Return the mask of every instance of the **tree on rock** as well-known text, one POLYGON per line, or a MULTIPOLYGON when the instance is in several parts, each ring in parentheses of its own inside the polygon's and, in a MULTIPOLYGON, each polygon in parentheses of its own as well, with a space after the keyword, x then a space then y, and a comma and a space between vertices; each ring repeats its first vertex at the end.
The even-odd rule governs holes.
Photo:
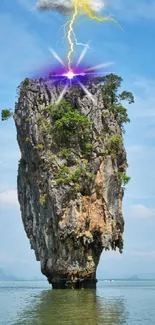
POLYGON ((3 109, 1 112, 1 117, 2 121, 8 120, 9 118, 13 116, 13 111, 12 113, 11 109, 3 109))

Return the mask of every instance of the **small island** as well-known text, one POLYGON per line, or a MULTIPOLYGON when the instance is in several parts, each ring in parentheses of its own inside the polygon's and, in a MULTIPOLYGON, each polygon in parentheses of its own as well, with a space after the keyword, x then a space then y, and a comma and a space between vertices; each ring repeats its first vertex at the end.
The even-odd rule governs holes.
MULTIPOLYGON (((124 124, 130 121, 126 110, 121 101, 127 101, 131 105, 134 101, 133 95, 126 91, 119 93, 122 78, 112 74, 106 76, 87 80, 85 86, 93 96, 93 102, 77 84, 70 86, 64 97, 57 105, 55 104, 62 90, 62 84, 51 84, 45 79, 32 80, 27 78, 21 84, 19 88, 19 99, 16 105, 14 115, 17 131, 17 138, 21 152, 18 174, 18 195, 24 227, 37 260, 40 261, 42 272, 55 289, 76 288, 96 288, 96 270, 103 250, 118 249, 122 254, 123 248, 124 221, 122 213, 122 201, 125 187, 131 178, 125 174, 128 166, 126 153, 123 142, 124 124)), ((6 119, 12 115, 11 110, 2 110, 2 120, 6 119)))

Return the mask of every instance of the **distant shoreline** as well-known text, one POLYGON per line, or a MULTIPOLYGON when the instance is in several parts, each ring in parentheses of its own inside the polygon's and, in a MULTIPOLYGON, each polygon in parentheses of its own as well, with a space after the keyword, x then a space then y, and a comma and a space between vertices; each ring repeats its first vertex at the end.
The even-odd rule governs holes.
MULTIPOLYGON (((118 281, 117 282, 121 281, 124 282, 122 281, 129 282, 144 281, 155 281, 155 278, 149 279, 145 279, 145 278, 143 279, 98 279, 98 282, 114 282, 118 281)), ((17 279, 15 280, 0 280, 0 282, 47 282, 47 280, 45 279, 40 279, 36 280, 32 279, 28 280, 30 279, 17 279)))

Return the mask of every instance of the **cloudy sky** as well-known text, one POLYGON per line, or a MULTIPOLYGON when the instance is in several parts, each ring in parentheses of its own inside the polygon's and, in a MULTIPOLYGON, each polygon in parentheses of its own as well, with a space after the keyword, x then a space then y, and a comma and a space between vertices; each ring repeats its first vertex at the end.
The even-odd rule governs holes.
MULTIPOLYGON (((126 129, 125 142, 128 154, 129 168, 128 173, 132 179, 126 191, 123 208, 126 223, 125 230, 125 247, 123 255, 112 252, 103 254, 98 271, 98 277, 115 277, 128 276, 138 273, 155 273, 155 167, 155 145, 155 66, 154 62, 155 52, 154 36, 155 32, 155 0, 109 0, 107 12, 114 15, 122 26, 124 32, 113 23, 98 23, 91 21, 85 16, 80 17, 76 26, 76 32, 79 40, 83 42, 89 41, 91 47, 84 61, 90 64, 97 64, 109 61, 114 61, 113 71, 124 79, 123 88, 135 94, 135 104, 128 108, 131 122, 126 129)), ((23 78, 31 75, 46 64, 55 62, 49 50, 50 46, 57 51, 65 61, 68 46, 63 38, 63 30, 61 26, 65 23, 67 18, 56 12, 37 12, 34 8, 35 0, 0 0, 0 42, 1 46, 0 57, 0 109, 7 108, 13 108, 16 100, 16 88, 23 78)), ((0 122, 0 247, 0 267, 16 275, 26 277, 40 276, 39 265, 35 260, 34 253, 30 249, 29 243, 24 232, 21 220, 19 207, 16 194, 16 183, 18 162, 20 155, 16 140, 16 133, 13 121, 0 122)), ((76 60, 81 49, 78 48, 74 59, 76 60)))

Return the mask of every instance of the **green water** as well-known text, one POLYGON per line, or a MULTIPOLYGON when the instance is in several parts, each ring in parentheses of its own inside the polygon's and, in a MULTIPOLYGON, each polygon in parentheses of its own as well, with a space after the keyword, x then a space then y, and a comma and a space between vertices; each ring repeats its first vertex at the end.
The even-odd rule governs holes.
POLYGON ((99 282, 97 291, 91 290, 71 291, 67 290, 63 290, 52 291, 46 282, 0 282, 0 325, 102 325, 155 325, 155 281, 115 281, 113 282, 99 282))

